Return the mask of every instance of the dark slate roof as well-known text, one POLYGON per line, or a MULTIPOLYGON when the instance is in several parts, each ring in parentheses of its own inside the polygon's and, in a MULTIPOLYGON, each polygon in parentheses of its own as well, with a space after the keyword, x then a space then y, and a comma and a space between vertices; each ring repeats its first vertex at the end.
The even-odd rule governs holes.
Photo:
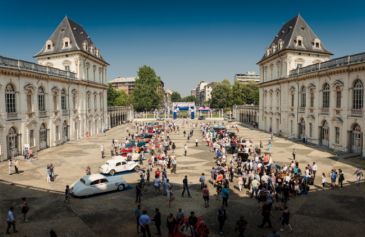
POLYGON ((89 49, 91 45, 96 50, 96 48, 94 44, 89 36, 82 26, 81 26, 66 16, 65 16, 56 29, 49 38, 53 43, 53 51, 46 51, 46 45, 44 45, 40 52, 35 55, 35 57, 53 54, 73 51, 77 51, 81 50, 87 53, 96 58, 105 62, 101 55, 99 50, 100 58, 92 54, 88 51, 84 50, 83 45, 84 42, 87 42, 89 49), (70 40, 70 47, 66 49, 62 48, 63 44, 63 39, 67 36, 70 40))
POLYGON ((275 37, 269 47, 271 49, 273 45, 277 45, 277 49, 275 52, 271 52, 268 56, 266 52, 260 61, 270 57, 286 49, 290 49, 297 50, 315 52, 322 53, 332 55, 332 53, 326 49, 322 41, 320 43, 320 48, 313 47, 314 40, 319 38, 313 31, 311 28, 302 17, 299 13, 298 15, 293 18, 286 23, 280 30, 275 37), (302 43, 302 47, 296 45, 295 39, 296 40, 297 36, 301 36, 303 39, 302 43), (282 47, 283 48, 279 49, 279 42, 282 41, 282 47))

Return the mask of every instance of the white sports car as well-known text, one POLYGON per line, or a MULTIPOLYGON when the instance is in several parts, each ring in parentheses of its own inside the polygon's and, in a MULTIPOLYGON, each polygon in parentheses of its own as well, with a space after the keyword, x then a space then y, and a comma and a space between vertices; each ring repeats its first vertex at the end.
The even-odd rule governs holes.
POLYGON ((123 191, 128 185, 124 179, 120 176, 110 176, 108 177, 101 174, 93 174, 89 175, 84 175, 79 181, 77 181, 71 185, 70 190, 71 195, 78 197, 87 196, 113 191, 120 190, 118 191, 123 191))
POLYGON ((133 161, 128 161, 125 159, 121 159, 115 158, 117 159, 113 159, 109 160, 104 164, 100 167, 100 173, 104 174, 108 174, 113 175, 116 173, 128 171, 139 171, 140 169, 140 167, 137 162, 133 161))

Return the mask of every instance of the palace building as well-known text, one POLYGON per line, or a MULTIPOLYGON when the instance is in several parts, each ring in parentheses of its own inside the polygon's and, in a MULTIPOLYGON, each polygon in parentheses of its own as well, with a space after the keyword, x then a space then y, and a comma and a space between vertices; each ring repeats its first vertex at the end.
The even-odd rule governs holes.
POLYGON ((16 156, 22 153, 25 146, 35 151, 62 144, 67 141, 80 139, 84 137, 98 134, 108 127, 107 108, 107 90, 106 77, 108 64, 103 58, 99 50, 82 27, 67 17, 65 17, 45 43, 42 49, 35 56, 37 63, 29 62, 0 56, 0 122, 1 160, 16 156))
POLYGON ((260 68, 260 97, 258 121, 260 129, 287 137, 305 140, 311 143, 330 148, 339 151, 355 153, 361 155, 365 153, 363 134, 365 129, 364 110, 365 57, 365 53, 363 53, 336 58, 330 60, 332 53, 327 50, 324 44, 302 17, 298 15, 285 24, 276 35, 258 64, 260 68))

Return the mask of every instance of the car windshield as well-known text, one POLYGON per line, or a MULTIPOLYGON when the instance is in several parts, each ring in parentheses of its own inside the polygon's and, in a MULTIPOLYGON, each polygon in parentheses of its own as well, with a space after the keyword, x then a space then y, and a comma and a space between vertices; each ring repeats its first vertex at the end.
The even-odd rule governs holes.
POLYGON ((81 177, 80 182, 82 182, 84 185, 86 183, 84 179, 82 178, 81 177))

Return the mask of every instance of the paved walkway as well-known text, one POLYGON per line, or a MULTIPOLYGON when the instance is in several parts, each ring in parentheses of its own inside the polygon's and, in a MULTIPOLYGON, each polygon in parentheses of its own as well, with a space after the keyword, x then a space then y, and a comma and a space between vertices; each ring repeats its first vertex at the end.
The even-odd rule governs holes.
MULTIPOLYGON (((15 205, 19 213, 20 198, 24 196, 28 197, 31 208, 29 214, 29 223, 18 222, 19 234, 12 236, 42 236, 46 236, 51 227, 61 236, 136 236, 133 213, 134 203, 134 190, 112 193, 84 199, 72 199, 70 205, 64 205, 63 200, 63 191, 66 184, 71 184, 82 176, 87 165, 95 172, 104 161, 100 157, 100 144, 104 145, 107 157, 106 159, 110 158, 109 148, 112 138, 121 139, 125 137, 127 124, 108 131, 106 135, 70 143, 40 152, 36 160, 20 162, 20 169, 24 172, 17 175, 7 175, 7 162, 0 164, 0 197, 0 236, 5 227, 5 216, 7 208, 11 205, 15 205), (46 183, 46 167, 47 163, 54 163, 57 176, 54 183, 46 183)), ((354 168, 350 163, 346 163, 333 157, 331 153, 314 149, 310 147, 280 138, 275 138, 273 142, 273 157, 276 162, 290 162, 292 149, 295 148, 297 152, 297 160, 301 163, 301 167, 316 160, 319 168, 318 175, 322 172, 328 173, 332 168, 342 168, 349 185, 344 189, 320 191, 315 187, 309 195, 292 199, 289 204, 292 214, 293 233, 284 232, 281 236, 362 236, 360 232, 365 226, 361 221, 365 219, 364 199, 365 189, 363 184, 359 187, 352 185, 354 168)), ((200 132, 196 130, 193 137, 188 144, 188 157, 183 157, 183 146, 187 142, 182 133, 170 135, 177 146, 176 152, 178 160, 177 175, 168 175, 173 185, 176 198, 170 210, 167 206, 166 197, 154 194, 152 186, 147 186, 142 203, 152 216, 154 207, 159 207, 163 216, 163 230, 166 234, 165 223, 166 215, 170 212, 175 213, 178 207, 182 207, 187 215, 192 209, 199 215, 203 215, 211 230, 211 236, 217 236, 217 229, 216 213, 220 203, 213 195, 210 208, 204 208, 198 185, 198 178, 203 171, 209 176, 209 172, 213 164, 213 155, 203 143, 196 148, 194 142, 196 137, 201 141, 200 132), (191 185, 192 199, 180 197, 182 179, 184 175, 188 175, 191 185)), ((232 190, 232 194, 227 212, 228 218, 225 235, 233 235, 235 222, 240 215, 244 215, 249 223, 246 236, 262 236, 268 234, 270 230, 257 228, 261 218, 256 200, 248 199, 244 192, 240 193, 236 190, 232 190)), ((269 138, 269 134, 246 128, 240 127, 240 135, 250 139, 258 143, 261 139, 265 145, 269 138)), ((138 178, 136 172, 123 175, 133 188, 138 178)), ((272 220, 276 228, 280 227, 279 212, 274 210, 272 220)), ((317 178, 316 187, 321 182, 317 178)), ((150 226, 154 234, 154 226, 150 226)), ((214 191, 210 186, 212 195, 214 191)))

